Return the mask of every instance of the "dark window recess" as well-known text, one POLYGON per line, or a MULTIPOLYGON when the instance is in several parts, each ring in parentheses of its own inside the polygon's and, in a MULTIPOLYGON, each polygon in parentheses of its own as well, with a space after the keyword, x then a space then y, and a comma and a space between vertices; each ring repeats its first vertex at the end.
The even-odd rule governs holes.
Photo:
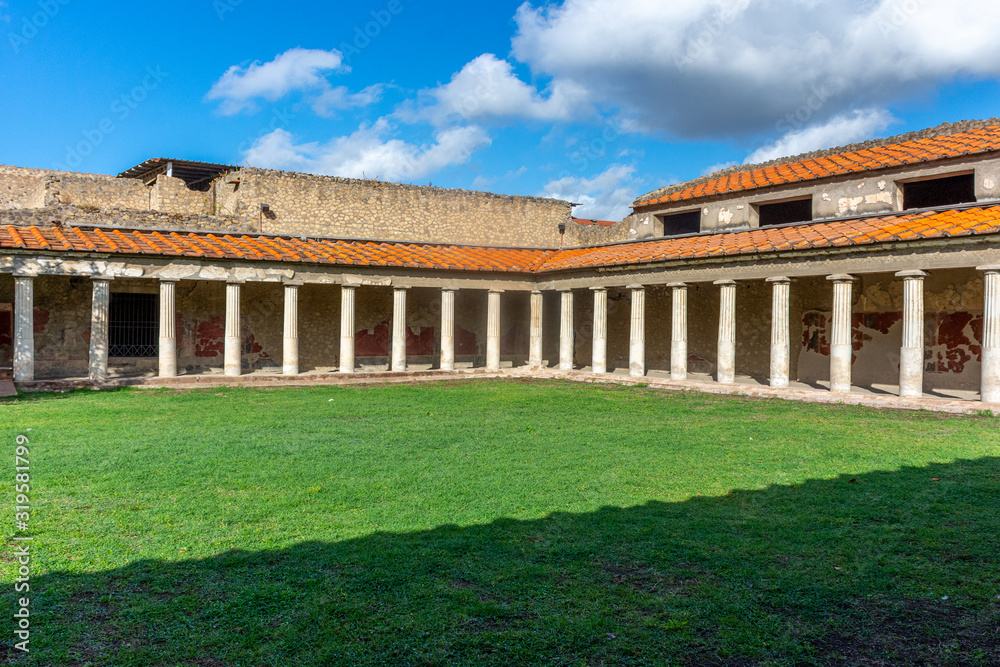
POLYGON ((159 319, 159 298, 157 294, 113 293, 111 295, 109 314, 109 356, 132 358, 157 357, 158 353, 159 319))
POLYGON ((903 184, 903 190, 904 210, 953 205, 976 202, 974 174, 963 175, 903 184))
POLYGON ((701 230, 701 210, 662 216, 664 228, 664 236, 674 236, 678 235, 699 233, 701 230))
POLYGON ((759 226, 761 227, 808 221, 813 220, 812 199, 806 199, 770 204, 762 204, 758 206, 759 218, 759 226))

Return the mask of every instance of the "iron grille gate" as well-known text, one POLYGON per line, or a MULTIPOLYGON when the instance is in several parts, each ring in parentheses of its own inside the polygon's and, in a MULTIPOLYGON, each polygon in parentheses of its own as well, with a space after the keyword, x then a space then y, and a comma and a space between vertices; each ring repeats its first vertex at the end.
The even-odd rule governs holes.
POLYGON ((111 292, 109 315, 109 329, 110 343, 109 356, 131 358, 158 357, 159 317, 159 294, 140 294, 111 292))

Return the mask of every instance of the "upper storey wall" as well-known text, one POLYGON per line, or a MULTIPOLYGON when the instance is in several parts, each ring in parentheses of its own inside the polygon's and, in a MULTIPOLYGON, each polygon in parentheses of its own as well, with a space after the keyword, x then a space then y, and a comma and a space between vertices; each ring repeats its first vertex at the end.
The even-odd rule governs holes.
POLYGON ((636 238, 656 238, 664 235, 664 216, 701 210, 701 232, 755 228, 759 226, 757 207, 763 204, 806 198, 812 199, 813 221, 817 221, 860 215, 896 212, 904 210, 902 187, 905 182, 961 174, 974 173, 976 201, 996 201, 1000 197, 1000 159, 996 154, 982 157, 950 159, 919 166, 877 170, 860 174, 815 180, 799 184, 768 187, 726 195, 707 197, 646 208, 626 219, 638 233, 636 238))
POLYGON ((560 241, 559 224, 571 222, 570 203, 540 198, 504 195, 253 169, 244 169, 227 175, 215 182, 214 195, 218 214, 232 215, 245 224, 259 224, 266 233, 445 243, 524 247, 557 247, 560 241), (269 209, 261 215, 261 204, 269 209))
POLYGON ((204 215, 218 221, 218 229, 256 229, 279 234, 520 247, 559 247, 560 239, 559 224, 571 224, 571 206, 567 202, 531 197, 514 196, 252 169, 236 171, 218 178, 205 193, 189 189, 182 180, 161 174, 151 186, 137 179, 0 166, 0 211, 73 206, 107 212, 109 223, 122 218, 111 213, 115 211, 154 212, 176 214, 174 227, 187 227, 186 217, 197 216, 197 229, 205 229, 204 215), (261 203, 270 208, 261 214, 261 203))

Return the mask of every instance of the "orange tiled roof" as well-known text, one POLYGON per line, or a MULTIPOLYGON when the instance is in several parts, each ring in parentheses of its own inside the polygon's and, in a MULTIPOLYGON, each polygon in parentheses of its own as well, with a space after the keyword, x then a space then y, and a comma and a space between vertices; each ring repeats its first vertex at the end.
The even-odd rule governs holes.
POLYGON ((1000 205, 813 223, 800 225, 563 250, 513 249, 396 242, 384 242, 198 232, 164 232, 147 230, 70 227, 0 227, 0 248, 63 252, 77 252, 282 262, 347 266, 366 266, 516 273, 527 274, 602 267, 739 256, 786 251, 872 245, 882 243, 1000 233, 1000 205))
POLYGON ((173 257, 295 262, 302 263, 356 266, 380 266, 400 268, 447 269, 475 271, 531 272, 554 250, 483 248, 433 244, 324 239, 205 232, 165 232, 148 230, 42 226, 18 227, 9 225, 0 227, 0 248, 48 251, 68 251, 173 257))
POLYGON ((880 146, 876 145, 829 155, 821 155, 796 162, 770 165, 726 174, 718 178, 696 183, 665 195, 636 202, 632 208, 638 208, 693 199, 854 173, 901 166, 1000 150, 1000 126, 994 125, 941 136, 929 137, 880 146))

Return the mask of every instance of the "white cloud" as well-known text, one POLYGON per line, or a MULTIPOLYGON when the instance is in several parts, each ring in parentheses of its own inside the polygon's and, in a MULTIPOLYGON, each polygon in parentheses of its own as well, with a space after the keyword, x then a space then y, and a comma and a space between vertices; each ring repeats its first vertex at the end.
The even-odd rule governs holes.
POLYGON ((822 123, 852 110, 885 107, 889 102, 934 89, 959 77, 994 77, 1000 75, 1000 4, 992 0, 965 0, 958 5, 950 0, 678 0, 659 0, 565 0, 559 4, 536 7, 526 2, 517 12, 518 31, 513 40, 513 56, 530 66, 534 74, 553 78, 553 85, 582 86, 596 104, 617 106, 642 129, 695 138, 749 136, 775 132, 779 121, 807 109, 810 123, 822 123))
POLYGON ((246 110, 255 111, 257 107, 255 101, 261 99, 275 101, 295 91, 313 93, 310 102, 316 112, 322 115, 328 115, 334 110, 367 105, 379 100, 382 90, 382 86, 372 86, 356 94, 350 94, 345 87, 333 88, 326 77, 331 73, 348 72, 349 68, 343 64, 342 54, 336 50, 325 51, 312 49, 293 48, 277 56, 268 63, 253 62, 248 66, 235 65, 229 68, 205 96, 205 100, 221 100, 220 113, 230 115, 246 110))
POLYGON ((437 132, 433 143, 418 146, 399 139, 389 138, 394 129, 384 117, 371 126, 363 126, 351 135, 335 138, 324 144, 315 142, 296 144, 292 135, 283 129, 278 129, 258 140, 244 155, 245 162, 252 166, 358 178, 375 178, 394 181, 420 180, 449 166, 467 162, 475 151, 490 145, 491 141, 483 129, 475 126, 449 128, 437 132))
POLYGON ((868 109, 834 117, 825 123, 800 129, 794 129, 774 142, 762 147, 747 157, 744 163, 759 163, 821 149, 837 147, 873 138, 878 133, 890 126, 895 120, 889 112, 881 109, 868 109))
POLYGON ((570 176, 551 181, 545 187, 540 196, 564 200, 580 204, 574 211, 574 216, 582 219, 621 220, 631 213, 630 207, 639 192, 640 181, 634 177, 635 167, 631 165, 613 164, 602 173, 590 179, 570 176))
POLYGON ((329 117, 337 110, 369 106, 381 100, 385 87, 379 83, 368 87, 357 93, 350 93, 345 86, 330 87, 311 99, 311 106, 318 115, 325 117, 329 117))
POLYGON ((595 112, 588 100, 588 94, 583 86, 567 80, 555 81, 544 93, 520 80, 514 72, 512 64, 491 54, 484 54, 465 65, 462 70, 454 75, 449 83, 424 92, 425 106, 411 116, 427 119, 439 124, 452 121, 488 118, 521 118, 564 121, 586 116, 595 112))

